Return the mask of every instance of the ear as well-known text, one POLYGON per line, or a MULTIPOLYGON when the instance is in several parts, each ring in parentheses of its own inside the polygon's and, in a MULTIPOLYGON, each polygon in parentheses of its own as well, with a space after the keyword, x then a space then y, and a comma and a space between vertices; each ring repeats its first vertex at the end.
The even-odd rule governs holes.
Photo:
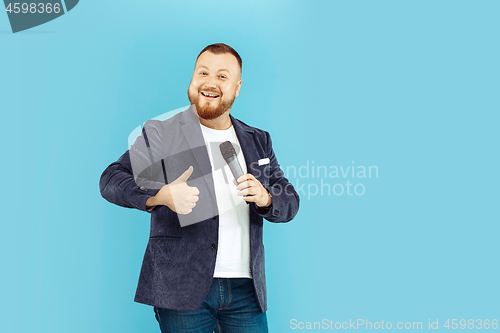
POLYGON ((239 91, 241 87, 242 80, 240 79, 239 78, 237 85, 235 96, 236 98, 239 94, 239 91))

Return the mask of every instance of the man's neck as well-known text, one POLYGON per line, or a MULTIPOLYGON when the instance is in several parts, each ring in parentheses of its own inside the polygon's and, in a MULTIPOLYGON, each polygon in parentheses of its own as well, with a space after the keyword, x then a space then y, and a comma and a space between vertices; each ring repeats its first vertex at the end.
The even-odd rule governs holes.
POLYGON ((201 124, 207 127, 218 130, 225 130, 231 127, 232 125, 231 118, 230 120, 229 114, 229 110, 217 118, 209 120, 198 117, 201 124))

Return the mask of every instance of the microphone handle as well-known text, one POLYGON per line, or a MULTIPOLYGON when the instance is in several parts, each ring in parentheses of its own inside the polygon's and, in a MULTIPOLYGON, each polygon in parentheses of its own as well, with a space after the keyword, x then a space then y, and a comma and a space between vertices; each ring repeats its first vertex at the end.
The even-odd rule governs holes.
MULTIPOLYGON (((232 155, 226 161, 233 175, 235 180, 237 181, 237 179, 243 175, 243 171, 240 165, 236 155, 232 155)), ((245 202, 248 204, 249 204, 249 202, 245 202)), ((247 195, 243 196, 246 197, 247 197, 247 195)))
POLYGON ((236 181, 237 181, 237 179, 243 175, 243 171, 237 159, 237 156, 235 155, 231 156, 227 159, 227 161, 228 165, 236 181))

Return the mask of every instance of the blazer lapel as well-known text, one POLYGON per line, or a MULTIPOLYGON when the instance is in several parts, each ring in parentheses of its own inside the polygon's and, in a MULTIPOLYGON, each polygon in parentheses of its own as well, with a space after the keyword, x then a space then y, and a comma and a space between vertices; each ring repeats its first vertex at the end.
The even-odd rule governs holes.
MULTIPOLYGON (((209 189, 215 203, 216 202, 214 182, 211 171, 212 168, 197 115, 194 113, 193 106, 192 106, 183 112, 183 116, 181 120, 184 123, 181 127, 186 140, 192 151, 195 152, 194 156, 198 164, 198 168, 202 171, 203 177, 209 189), (203 146, 203 150, 199 148, 203 146)), ((259 158, 255 144, 254 137, 254 133, 253 129, 242 126, 240 122, 230 115, 231 121, 241 147, 240 147, 244 156, 247 172, 254 174, 253 170, 259 167, 256 164, 259 158)))
POLYGON ((251 171, 256 168, 256 161, 258 161, 258 157, 254 139, 254 133, 253 129, 243 127, 240 122, 230 115, 231 121, 234 128, 244 156, 247 169, 247 173, 255 173, 251 171))
POLYGON ((201 129, 197 115, 195 115, 193 110, 191 105, 183 114, 182 122, 185 124, 181 126, 185 138, 189 145, 198 164, 198 167, 202 172, 203 177, 208 187, 214 201, 216 202, 214 182, 212 175, 212 168, 201 129))

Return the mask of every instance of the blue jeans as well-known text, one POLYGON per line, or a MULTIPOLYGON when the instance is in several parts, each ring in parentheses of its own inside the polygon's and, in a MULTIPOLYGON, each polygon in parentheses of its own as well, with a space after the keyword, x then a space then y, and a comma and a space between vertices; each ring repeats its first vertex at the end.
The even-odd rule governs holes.
POLYGON ((155 315, 160 327, 162 333, 186 332, 195 333, 213 333, 214 331, 218 333, 267 333, 268 331, 266 312, 261 312, 256 296, 252 280, 248 278, 214 278, 208 294, 202 305, 196 311, 184 311, 167 309, 154 307, 155 315))

